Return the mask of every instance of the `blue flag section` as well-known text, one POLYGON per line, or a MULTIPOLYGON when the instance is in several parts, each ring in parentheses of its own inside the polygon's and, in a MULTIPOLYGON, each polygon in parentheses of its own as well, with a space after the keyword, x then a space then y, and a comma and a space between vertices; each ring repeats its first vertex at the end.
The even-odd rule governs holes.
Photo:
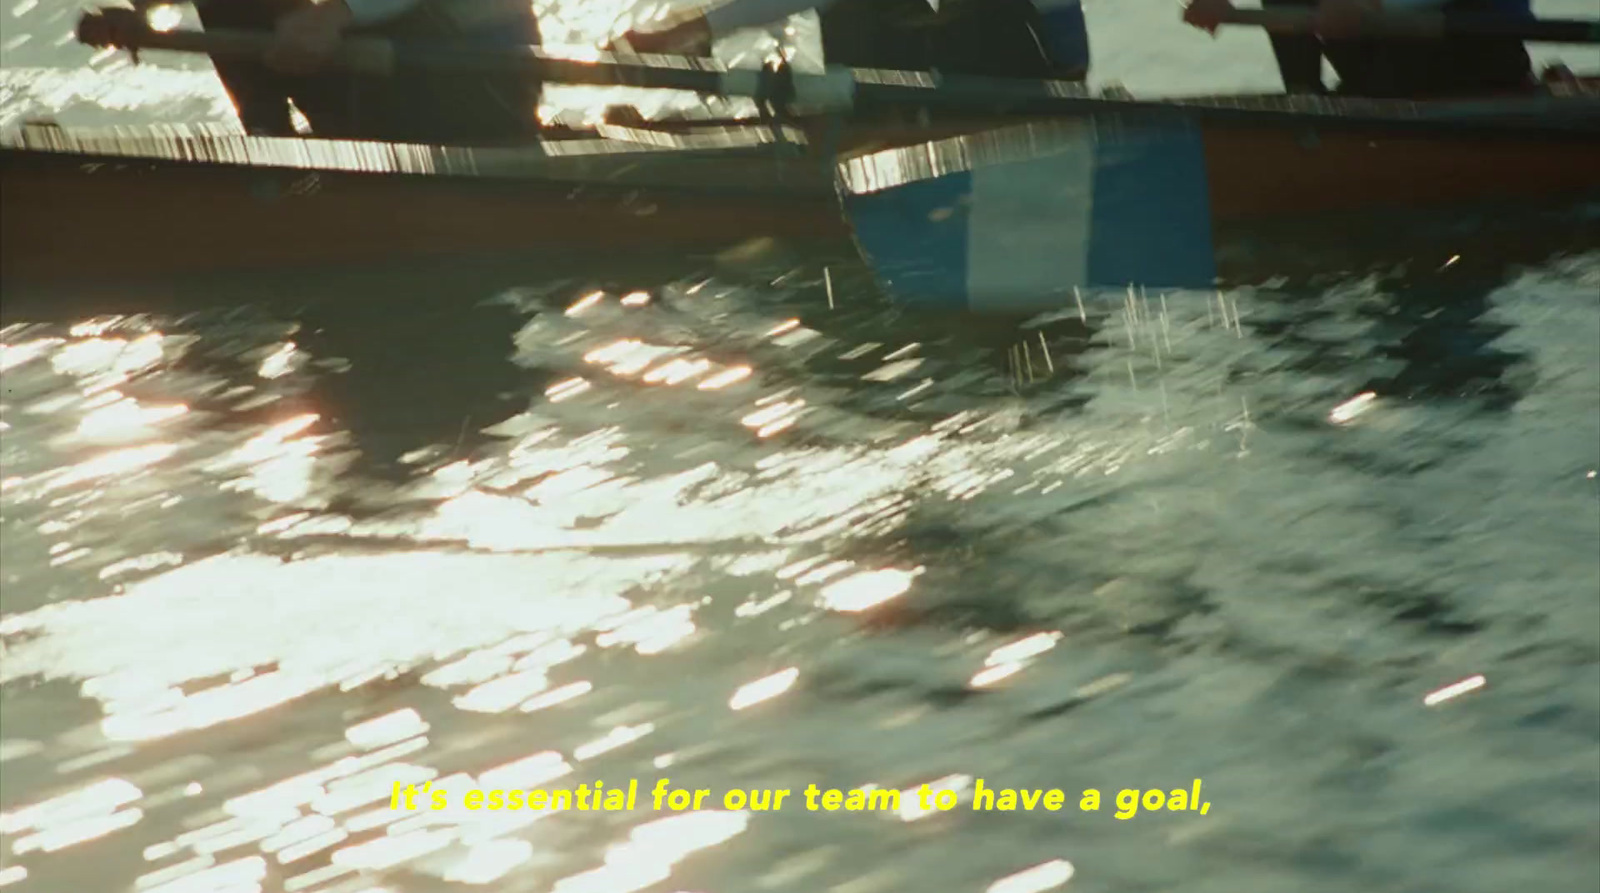
POLYGON ((1025 312, 1064 306, 1075 288, 1123 287, 1207 288, 1217 279, 1205 156, 1199 126, 1187 121, 1132 121, 1108 115, 1024 125, 876 153, 842 163, 838 169, 840 199, 864 258, 889 296, 908 305, 989 312, 1025 312))

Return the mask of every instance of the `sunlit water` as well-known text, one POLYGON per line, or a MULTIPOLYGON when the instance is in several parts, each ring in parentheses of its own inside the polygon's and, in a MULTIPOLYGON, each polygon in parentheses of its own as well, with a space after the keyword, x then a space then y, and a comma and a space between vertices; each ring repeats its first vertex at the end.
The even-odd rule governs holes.
MULTIPOLYGON (((1525 268, 1425 263, 1407 276, 1346 277, 1327 287, 1107 297, 1028 323, 916 318, 886 307, 850 266, 808 257, 712 268, 682 279, 616 272, 486 294, 419 281, 369 293, 171 314, 19 323, 0 331, 0 642, 0 885, 19 891, 625 891, 935 891, 1112 890, 1272 891, 1594 889, 1600 861, 1600 254, 1578 251, 1525 268), (1204 778, 1209 815, 1054 814, 689 813, 390 813, 394 780, 458 788, 626 781, 693 787, 948 787, 1178 788, 1204 778)), ((111 97, 67 92, 53 101, 104 110, 111 97)))

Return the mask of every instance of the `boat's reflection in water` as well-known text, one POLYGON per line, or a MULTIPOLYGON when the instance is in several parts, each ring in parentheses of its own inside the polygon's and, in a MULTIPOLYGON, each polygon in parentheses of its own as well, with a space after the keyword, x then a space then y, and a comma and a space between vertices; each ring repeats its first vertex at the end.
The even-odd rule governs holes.
MULTIPOLYGON (((1305 891, 1416 878, 1412 858, 1343 835, 1378 814, 1398 828, 1427 827, 1440 799, 1405 780, 1419 772, 1495 802, 1506 846, 1563 889, 1590 869, 1580 851, 1527 845, 1531 826, 1591 809, 1581 783, 1522 797, 1484 779, 1592 777, 1593 740, 1553 752, 1546 736, 1585 735, 1567 654, 1593 654, 1592 605, 1569 597, 1600 584, 1592 537, 1597 329, 1594 253, 1509 276, 1463 255, 1424 276, 1094 301, 1051 322, 922 319, 882 305, 847 266, 808 263, 700 277, 641 270, 508 284, 458 275, 348 278, 337 300, 305 292, 250 308, 14 325, 4 331, 5 744, 5 881, 22 890, 430 890, 445 882, 567 893, 647 889, 1053 889, 1071 877, 1130 887, 1207 874, 1238 888, 1289 875, 1305 891), (953 788, 965 799, 976 776, 993 785, 1076 789, 1205 784, 1229 800, 1211 819, 901 811, 882 816, 723 809, 729 787, 953 788), (618 785, 633 777, 717 792, 700 810, 682 814, 389 809, 394 782, 447 788, 618 785), (1462 695, 1471 727, 1437 723, 1426 693, 1477 673, 1517 691, 1516 704, 1462 695), (1507 620, 1496 603, 1512 590, 1550 619, 1544 627, 1507 620), (1018 343, 1035 371, 1018 381, 1018 343)), ((1475 891, 1483 841, 1416 833, 1440 887, 1475 891)))

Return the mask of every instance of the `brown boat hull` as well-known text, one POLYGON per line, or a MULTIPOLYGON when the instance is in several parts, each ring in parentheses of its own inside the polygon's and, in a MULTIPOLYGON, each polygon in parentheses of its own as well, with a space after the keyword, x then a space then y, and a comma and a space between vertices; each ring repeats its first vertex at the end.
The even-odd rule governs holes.
MULTIPOLYGON (((176 276, 390 263, 422 257, 483 258, 580 252, 679 255, 719 251, 754 238, 839 243, 850 235, 834 201, 832 171, 815 157, 779 157, 771 148, 640 150, 622 143, 554 143, 553 156, 518 150, 377 149, 338 143, 308 161, 298 141, 262 141, 238 136, 86 139, 50 130, 0 151, 0 282, 9 294, 26 287, 118 282, 176 276)), ((1478 202, 1568 200, 1600 195, 1600 143, 1592 131, 1577 136, 1548 129, 1472 131, 1458 128, 1387 130, 1381 126, 1323 116, 1301 122, 1204 127, 1203 136, 1213 225, 1220 241, 1234 227, 1341 212, 1446 208, 1478 202)), ((995 125, 993 120, 937 127, 862 128, 846 135, 846 146, 903 145, 995 125)))
POLYGON ((428 257, 471 258, 579 250, 689 253, 725 247, 732 241, 761 234, 780 238, 842 237, 844 231, 830 193, 820 184, 806 195, 735 194, 712 197, 680 190, 567 184, 532 180, 249 168, 110 158, 92 162, 38 153, 17 153, 4 158, 0 220, 1 267, 6 283, 137 278, 335 265, 357 266, 428 257))
POLYGON ((1600 188, 1600 140, 1565 137, 1519 138, 1512 135, 1482 135, 1466 138, 1444 135, 1384 135, 1357 131, 1325 132, 1259 128, 1209 128, 1204 135, 1213 219, 1219 222, 1254 221, 1336 212, 1429 209, 1482 202, 1556 199, 1594 195, 1600 188))

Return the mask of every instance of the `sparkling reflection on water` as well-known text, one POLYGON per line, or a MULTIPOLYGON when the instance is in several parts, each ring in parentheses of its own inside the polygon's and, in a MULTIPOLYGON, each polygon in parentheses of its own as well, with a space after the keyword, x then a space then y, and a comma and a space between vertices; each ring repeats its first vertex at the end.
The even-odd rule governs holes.
POLYGON ((18 890, 435 890, 462 884, 509 890, 998 890, 1075 889, 1501 889, 1520 880, 1579 890, 1596 876, 1600 613, 1600 405, 1600 259, 1590 253, 1474 290, 1370 279, 1310 290, 1108 297, 1031 324, 903 318, 851 282, 803 264, 776 277, 701 277, 642 290, 546 284, 473 305, 452 291, 371 296, 308 306, 13 325, 3 331, 0 449, 4 592, 3 874, 18 890), (1208 817, 923 811, 862 815, 705 809, 680 815, 562 811, 395 813, 386 807, 394 782, 460 788, 627 781, 688 787, 972 788, 1184 787, 1202 777, 1215 809, 1208 817))

